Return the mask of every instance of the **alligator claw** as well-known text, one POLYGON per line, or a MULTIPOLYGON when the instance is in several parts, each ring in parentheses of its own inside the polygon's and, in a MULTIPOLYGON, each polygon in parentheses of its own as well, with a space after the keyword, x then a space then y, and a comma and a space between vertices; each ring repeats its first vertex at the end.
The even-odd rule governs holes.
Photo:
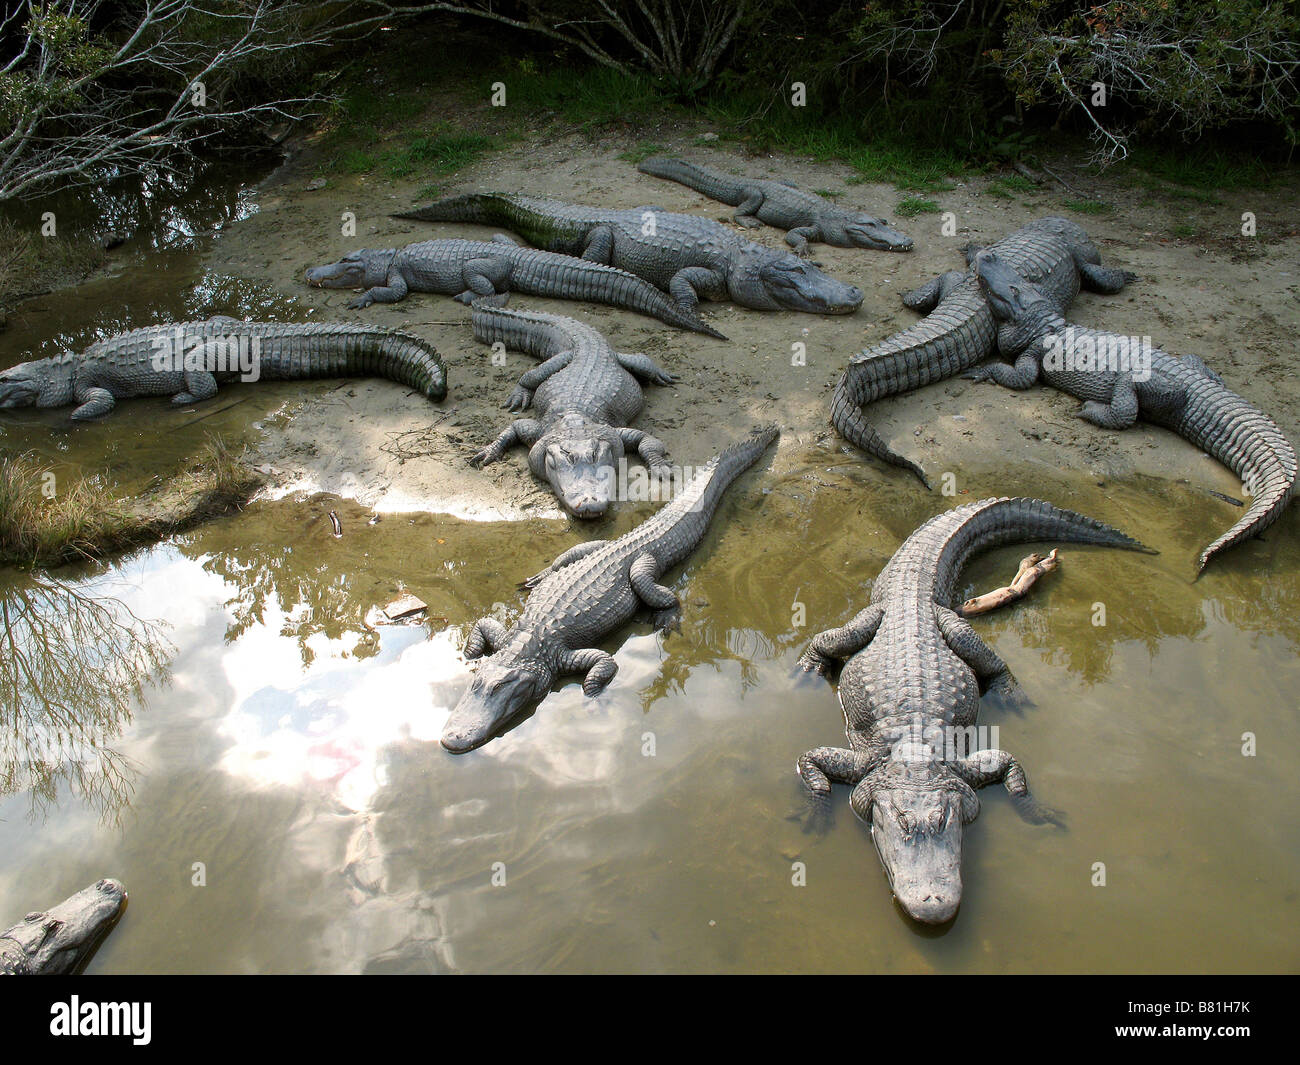
POLYGON ((492 461, 492 456, 489 448, 485 448, 471 456, 468 461, 471 466, 476 468, 480 468, 492 461))
POLYGON ((790 819, 800 821, 803 834, 826 835, 833 826, 834 822, 831 794, 827 792, 813 792, 808 794, 805 808, 791 815, 790 819))
POLYGON ((1035 704, 1021 686, 1013 681, 991 686, 984 694, 983 698, 988 701, 989 706, 1010 712, 1019 715, 1026 711, 1034 708, 1035 704))
POLYGON ((514 412, 520 412, 527 409, 531 405, 533 397, 532 392, 521 386, 517 386, 503 405, 504 409, 514 412))
POLYGON ((363 309, 368 307, 374 302, 372 298, 367 295, 363 295, 351 301, 347 305, 347 309, 363 309))
POLYGON ((985 366, 976 367, 961 374, 962 378, 978 382, 983 382, 992 379, 992 368, 985 366))
POLYGON ((832 662, 813 650, 807 650, 798 660, 797 665, 805 672, 814 672, 823 677, 828 677, 832 669, 832 662))
POLYGON ((1040 803, 1030 795, 1026 794, 1012 797, 1013 805, 1022 819, 1032 824, 1050 824, 1063 829, 1067 826, 1064 812, 1055 810, 1040 803))
POLYGON ((680 606, 675 606, 653 612, 653 622, 655 631, 663 631, 666 635, 674 632, 681 634, 681 611, 680 606))

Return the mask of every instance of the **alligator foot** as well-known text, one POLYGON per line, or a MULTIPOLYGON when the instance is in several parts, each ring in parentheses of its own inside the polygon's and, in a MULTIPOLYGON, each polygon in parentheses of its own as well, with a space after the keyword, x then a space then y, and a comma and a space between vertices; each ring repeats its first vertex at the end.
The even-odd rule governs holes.
POLYGON ((1022 795, 1011 795, 1011 801, 1018 814, 1026 821, 1033 824, 1051 824, 1059 828, 1066 828, 1064 813, 1043 805, 1027 793, 1022 795))
POLYGON ((664 632, 666 636, 674 632, 681 634, 681 611, 679 603, 664 609, 654 611, 652 615, 654 630, 658 632, 664 632))
POLYGON ((1021 560, 1017 573, 1008 585, 965 601, 956 611, 960 617, 970 617, 990 612, 1023 598, 1040 576, 1057 568, 1058 562, 1058 549, 1053 549, 1047 557, 1034 553, 1021 560))
POLYGON ((820 653, 810 647, 800 657, 797 662, 797 666, 804 672, 813 672, 825 678, 829 678, 837 665, 836 661, 820 653))

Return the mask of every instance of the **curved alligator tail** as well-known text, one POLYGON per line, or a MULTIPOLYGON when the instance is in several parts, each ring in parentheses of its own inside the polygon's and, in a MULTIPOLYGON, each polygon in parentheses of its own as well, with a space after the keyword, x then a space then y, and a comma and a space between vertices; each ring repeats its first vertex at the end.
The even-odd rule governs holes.
POLYGON ((652 157, 637 164, 637 170, 646 174, 677 182, 722 202, 734 205, 741 203, 747 195, 745 187, 739 180, 684 160, 665 157, 652 157))
POLYGON ((601 303, 626 308, 652 317, 679 328, 724 340, 728 339, 695 315, 685 310, 659 289, 639 277, 616 268, 574 257, 557 265, 556 257, 550 253, 525 251, 520 258, 534 257, 531 267, 515 271, 511 284, 519 291, 536 295, 601 303))
POLYGON ((847 370, 837 384, 832 398, 831 423, 844 439, 865 452, 893 465, 911 471, 928 490, 931 486, 922 468, 911 460, 891 450, 885 442, 863 416, 861 406, 851 398, 847 370))
POLYGON ((548 250, 570 254, 580 254, 582 231, 571 233, 562 231, 553 218, 531 206, 528 198, 495 193, 477 193, 449 197, 410 211, 390 215, 395 218, 424 221, 465 222, 502 227, 517 233, 534 246, 548 250))
POLYGON ((432 400, 441 401, 447 393, 445 364, 431 344, 414 335, 384 328, 342 324, 232 322, 222 326, 219 319, 213 332, 225 336, 246 336, 257 339, 260 346, 258 373, 264 379, 290 379, 355 376, 380 376, 412 388, 432 400))
POLYGON ((699 524, 700 536, 714 513, 722 496, 734 481, 754 464, 780 435, 780 428, 775 422, 753 428, 746 439, 728 447, 711 459, 674 500, 655 516, 669 523, 679 520, 681 514, 690 514, 699 524))
POLYGON ((1295 491, 1299 466, 1295 448, 1272 419, 1241 397, 1214 381, 1205 377, 1189 388, 1186 404, 1174 428, 1183 436, 1222 462, 1240 476, 1251 500, 1245 515, 1204 550, 1199 557, 1199 570, 1203 571, 1212 558, 1263 530, 1282 514, 1295 491))

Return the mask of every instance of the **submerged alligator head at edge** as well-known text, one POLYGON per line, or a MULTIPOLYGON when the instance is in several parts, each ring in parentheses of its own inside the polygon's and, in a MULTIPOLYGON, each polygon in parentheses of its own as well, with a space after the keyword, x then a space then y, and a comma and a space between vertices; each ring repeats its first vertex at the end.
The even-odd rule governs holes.
POLYGON ((74 973, 80 971, 121 915, 127 900, 126 890, 120 881, 106 877, 46 911, 27 914, 22 921, 0 934, 0 974, 34 975, 74 973))

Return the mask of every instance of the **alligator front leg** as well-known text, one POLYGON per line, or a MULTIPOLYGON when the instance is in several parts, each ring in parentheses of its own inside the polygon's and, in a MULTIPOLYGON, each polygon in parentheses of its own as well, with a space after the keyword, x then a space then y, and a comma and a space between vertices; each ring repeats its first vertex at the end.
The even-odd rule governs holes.
POLYGON ((112 411, 115 405, 115 398, 111 392, 101 387, 77 388, 74 394, 79 404, 70 415, 73 420, 84 420, 99 417, 112 411))
POLYGON ((1116 375, 1110 402, 1086 401, 1076 415, 1103 429, 1120 430, 1131 428, 1136 422, 1139 410, 1138 397, 1134 380, 1127 374, 1116 375))
POLYGON ((994 361, 974 368, 962 374, 963 378, 978 382, 992 380, 997 384, 1010 389, 1021 390, 1028 389, 1038 381, 1041 368, 1041 355, 1027 350, 1017 358, 1014 364, 994 361))
POLYGON ((669 283, 669 293, 684 311, 694 314, 702 297, 719 300, 725 299, 727 294, 724 279, 719 272, 705 267, 693 266, 684 268, 675 274, 669 283))
POLYGON ((521 412, 531 405, 533 394, 547 379, 570 364, 573 356, 572 349, 557 354, 522 375, 512 393, 503 406, 513 412, 521 412))
POLYGON ((832 782, 856 786, 874 767, 875 761, 864 753, 849 749, 825 746, 806 751, 799 759, 797 765, 798 773, 806 788, 809 807, 809 818, 805 828, 825 828, 830 822, 832 782))
POLYGON ((633 590, 641 601, 654 611, 654 626, 657 631, 670 630, 680 630, 680 600, 676 593, 656 581, 661 569, 659 561, 651 552, 643 551, 633 561, 629 570, 629 580, 633 590))
POLYGON ((761 220, 755 216, 762 206, 765 198, 763 192, 759 190, 752 193, 738 205, 733 215, 734 222, 746 228, 760 228, 763 224, 761 220))
POLYGON ((641 380, 659 385, 670 386, 681 379, 679 375, 672 374, 661 367, 650 357, 642 353, 615 353, 615 358, 623 368, 641 380))
POLYGON ((641 430, 630 428, 620 428, 618 431, 625 450, 635 450, 653 473, 665 471, 671 467, 668 461, 666 445, 659 439, 641 430))
POLYGON ((548 576, 557 571, 580 560, 590 554, 608 545, 611 541, 605 540, 594 540, 581 543, 567 550, 553 560, 550 566, 538 573, 526 579, 523 583, 524 588, 533 588, 548 576))
POLYGON ((363 309, 374 303, 393 303, 399 301, 408 295, 409 289, 406 279, 399 273, 395 272, 387 277, 385 286, 376 286, 369 289, 364 293, 347 304, 349 309, 363 309))
POLYGON ((947 645, 975 674, 984 693, 994 695, 1009 703, 1013 710, 1029 703, 1006 663, 984 642, 966 620, 948 607, 936 606, 937 623, 947 645))
POLYGON ((1079 272, 1082 286, 1089 291, 1105 294, 1118 294, 1128 283, 1138 280, 1137 275, 1121 269, 1105 267, 1099 264, 1083 261, 1076 258, 1076 266, 1079 272))
POLYGON ((796 255, 802 258, 806 258, 812 254, 808 246, 810 242, 824 240, 824 236, 819 226, 815 225, 796 227, 788 231, 785 238, 786 243, 790 245, 796 255))
POLYGON ((504 645, 508 631, 500 622, 490 618, 481 618, 474 623, 468 635, 463 653, 466 659, 474 659, 480 657, 486 652, 494 653, 504 645))
POLYGON ((871 604, 843 626, 821 632, 814 636, 808 648, 799 659, 798 664, 804 671, 813 671, 823 676, 828 675, 834 663, 848 658, 865 648, 875 636, 883 617, 883 606, 871 604))
POLYGON ((618 667, 614 657, 595 647, 568 651, 561 655, 558 668, 564 673, 584 673, 583 694, 588 697, 595 697, 604 689, 617 673, 618 667))
POLYGON ((514 422, 499 435, 497 439, 470 458, 470 465, 480 467, 499 460, 511 447, 521 444, 530 448, 542 434, 541 423, 532 419, 521 419, 514 422))
POLYGON ((1023 818, 1032 823, 1052 823, 1063 828, 1064 820, 1061 814, 1041 804, 1030 796, 1026 776, 1021 766, 1008 752, 997 749, 983 749, 948 764, 952 770, 972 787, 977 789, 999 781, 1003 783, 1017 810, 1023 818))
POLYGON ((185 372, 184 377, 187 390, 173 396, 172 401, 174 405, 186 405, 211 399, 217 394, 218 388, 215 377, 211 372, 193 370, 185 372))

